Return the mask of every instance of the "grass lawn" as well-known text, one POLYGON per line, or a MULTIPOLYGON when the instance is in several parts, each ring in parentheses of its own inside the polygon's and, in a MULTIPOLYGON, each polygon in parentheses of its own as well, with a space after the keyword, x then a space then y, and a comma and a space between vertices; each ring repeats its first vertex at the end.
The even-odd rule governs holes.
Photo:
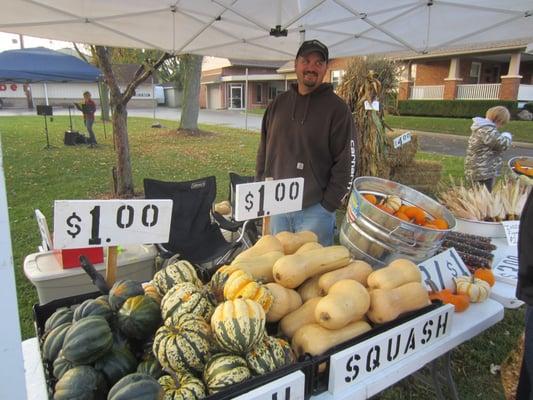
MULTIPOLYGON (((401 116, 387 115, 384 120, 390 127, 395 128, 416 130, 430 132, 434 132, 455 134, 465 136, 469 136, 471 132, 470 127, 472 123, 472 119, 450 118, 424 117, 412 116, 401 116)), ((533 142, 533 121, 511 121, 504 126, 503 130, 511 132, 515 141, 529 142, 533 142)))
MULTIPOLYGON (((52 229, 54 199, 89 199, 109 195, 112 186, 111 168, 116 164, 110 132, 104 140, 102 124, 94 125, 99 144, 95 150, 84 146, 69 147, 63 145, 63 133, 68 126, 68 117, 55 117, 50 125, 50 143, 56 147, 49 150, 43 149, 45 142, 42 117, 1 117, 0 130, 4 160, 19 309, 23 339, 34 335, 31 307, 37 300, 36 291, 22 271, 24 256, 35 252, 40 240, 33 209, 39 208, 45 215, 52 229)), ((186 180, 215 174, 218 184, 217 200, 228 198, 228 171, 248 175, 253 174, 258 135, 227 127, 202 125, 201 128, 214 134, 197 138, 176 135, 177 122, 161 121, 168 128, 158 129, 151 128, 152 119, 130 118, 128 124, 134 182, 137 191, 142 190, 142 179, 146 177, 165 180, 186 180)), ((514 346, 523 328, 523 310, 506 310, 504 321, 453 351, 453 368, 461 399, 478 399, 483 392, 485 399, 504 399, 499 377, 490 373, 490 364, 500 365, 514 346)), ((385 399, 425 399, 435 397, 420 384, 410 378, 382 393, 379 397, 385 399)), ((437 159, 443 162, 446 175, 462 176, 462 158, 421 153, 416 156, 420 159, 437 159)))

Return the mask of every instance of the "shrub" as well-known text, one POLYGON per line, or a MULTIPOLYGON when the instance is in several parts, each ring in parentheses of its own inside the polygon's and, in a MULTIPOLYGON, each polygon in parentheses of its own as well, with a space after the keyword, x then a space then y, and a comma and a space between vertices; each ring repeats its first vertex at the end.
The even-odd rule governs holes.
POLYGON ((533 113, 533 102, 529 102, 525 104, 524 103, 523 109, 524 109, 532 113, 533 113))
POLYGON ((403 100, 398 102, 398 110, 401 115, 426 116, 464 118, 471 118, 477 116, 484 116, 487 109, 497 105, 502 105, 508 108, 511 114, 515 114, 517 109, 517 102, 505 100, 403 100))

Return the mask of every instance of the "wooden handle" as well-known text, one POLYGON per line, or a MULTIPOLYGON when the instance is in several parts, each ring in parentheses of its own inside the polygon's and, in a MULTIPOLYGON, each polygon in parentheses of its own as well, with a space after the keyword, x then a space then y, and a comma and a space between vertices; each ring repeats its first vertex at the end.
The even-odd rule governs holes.
POLYGON ((106 274, 106 283, 110 289, 116 281, 117 257, 118 252, 117 250, 117 246, 110 246, 107 250, 106 274))
MULTIPOLYGON (((265 216, 263 217, 262 230, 262 236, 268 235, 271 233, 270 226, 270 216, 265 216)), ((265 181, 272 181, 273 179, 272 177, 269 177, 265 178, 265 181)))

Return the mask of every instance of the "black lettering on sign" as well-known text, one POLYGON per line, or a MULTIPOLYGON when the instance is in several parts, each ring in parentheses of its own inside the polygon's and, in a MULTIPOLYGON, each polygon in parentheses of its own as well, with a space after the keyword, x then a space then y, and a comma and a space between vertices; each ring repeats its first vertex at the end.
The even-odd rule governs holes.
POLYGON ((445 334, 446 332, 448 320, 448 313, 443 314, 445 315, 439 315, 437 323, 437 327, 435 337, 439 337, 441 334, 445 334))
POLYGON ((354 354, 356 355, 352 356, 347 360, 346 369, 347 372, 353 372, 352 376, 346 376, 345 378, 345 382, 349 383, 350 382, 354 380, 355 380, 358 375, 359 371, 359 367, 356 362, 360 360, 360 356, 358 354, 354 354))
POLYGON ((369 351, 367 355, 366 370, 368 372, 370 372, 376 369, 380 366, 380 354, 381 348, 377 345, 372 347, 369 351))
POLYGON ((423 280, 424 283, 427 280, 433 280, 432 276, 431 275, 425 266, 421 265, 418 266, 422 274, 423 273, 425 277, 423 280))
POLYGON ((434 261, 435 267, 437 273, 438 281, 439 281, 438 284, 439 284, 441 289, 443 289, 445 288, 445 284, 443 278, 441 268, 438 262, 436 261, 434 261))
POLYGON ((415 350, 415 337, 414 328, 411 328, 404 352, 405 355, 409 350, 415 350))
POLYGON ((422 332, 424 336, 421 340, 421 344, 425 344, 431 340, 432 335, 432 331, 431 326, 433 325, 433 321, 431 320, 429 320, 424 324, 422 332))
POLYGON ((468 275, 468 274, 465 268, 462 267, 462 263, 458 258, 456 253, 452 251, 449 252, 450 256, 454 259, 456 265, 460 270, 463 276, 464 275, 468 275))
POLYGON ((397 358, 398 354, 399 354, 400 346, 401 335, 399 333, 396 337, 396 340, 395 349, 393 350, 393 338, 389 338, 388 342, 387 351, 387 359, 389 362, 392 361, 397 358), (392 354, 394 350, 394 354, 393 356, 392 354))
MULTIPOLYGON (((291 389, 290 386, 285 388, 285 395, 283 399, 284 400, 290 400, 290 393, 291 389)), ((278 400, 278 393, 276 392, 272 394, 272 400, 278 400)))

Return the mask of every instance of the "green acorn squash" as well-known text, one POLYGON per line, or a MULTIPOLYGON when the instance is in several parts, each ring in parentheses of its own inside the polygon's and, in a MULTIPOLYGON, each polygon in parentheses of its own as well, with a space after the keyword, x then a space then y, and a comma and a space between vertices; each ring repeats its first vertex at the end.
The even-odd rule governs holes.
POLYGON ((104 295, 105 296, 100 296, 95 299, 87 299, 77 307, 74 311, 73 317, 73 321, 77 321, 81 319, 90 315, 100 315, 104 317, 110 323, 113 317, 113 312, 110 305, 108 301, 108 296, 104 295))
POLYGON ((144 295, 139 295, 127 299, 119 310, 117 315, 118 327, 127 337, 138 339, 144 339, 149 337, 155 332, 161 321, 159 305, 151 297, 144 295))
POLYGON ((163 395, 163 390, 156 379, 148 375, 139 373, 133 373, 121 378, 111 389, 106 400, 161 400, 163 395))
POLYGON ((104 377, 100 372, 89 366, 77 366, 65 372, 55 385, 54 400, 101 400, 106 398, 108 387, 104 377))
POLYGON ((119 280, 114 284, 110 290, 109 295, 109 303, 113 311, 117 312, 123 304, 128 298, 144 294, 144 291, 142 287, 141 283, 131 280, 119 280))
POLYGON ((70 308, 66 307, 60 307, 46 320, 44 328, 44 334, 49 332, 56 327, 67 322, 73 322, 73 312, 70 308))
POLYGON ((146 374, 151 376, 156 379, 158 379, 164 374, 162 366, 153 354, 151 350, 150 353, 138 364, 136 372, 146 374))
POLYGON ((110 386, 114 385, 118 380, 127 375, 136 371, 137 364, 137 360, 131 351, 125 347, 114 347, 112 349, 94 363, 94 368, 99 371, 102 372, 110 386))
POLYGON ((48 361, 53 362, 57 357, 64 344, 65 337, 72 324, 73 323, 67 322, 58 326, 53 329, 47 334, 43 344, 42 351, 43 358, 48 361))
POLYGON ((74 367, 75 365, 66 359, 63 355, 62 349, 53 363, 53 374, 55 378, 59 380, 64 374, 66 372, 74 367))
POLYGON ((107 353, 111 348, 113 344, 113 336, 110 328, 104 317, 100 316, 90 316, 73 323, 66 334, 63 345, 63 355, 69 361, 76 364, 90 364, 107 353))

